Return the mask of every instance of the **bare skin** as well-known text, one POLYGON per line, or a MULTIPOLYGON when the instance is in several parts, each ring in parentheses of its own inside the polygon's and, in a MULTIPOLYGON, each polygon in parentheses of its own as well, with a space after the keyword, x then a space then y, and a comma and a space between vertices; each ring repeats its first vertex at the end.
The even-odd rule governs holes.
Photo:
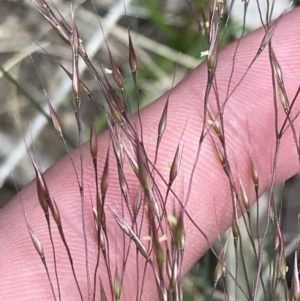
MULTIPOLYGON (((260 194, 268 189, 271 182, 271 167, 274 154, 275 139, 274 130, 274 109, 270 65, 266 48, 229 100, 225 114, 227 145, 229 156, 236 164, 233 170, 235 178, 243 179, 250 201, 254 201, 255 197, 250 172, 250 150, 251 148, 260 179, 260 194)), ((46 224, 37 200, 35 183, 29 183, 0 213, 0 244, 1 248, 0 267, 0 300, 53 300, 46 276, 39 258, 33 249, 23 216, 20 200, 23 201, 30 224, 43 244, 46 255, 51 254, 46 224)), ((203 110, 203 94, 205 90, 207 73, 205 65, 201 65, 172 90, 168 116, 168 127, 163 139, 157 166, 164 176, 168 176, 167 162, 171 162, 185 125, 187 125, 183 135, 184 151, 180 174, 175 185, 176 192, 182 199, 187 193, 190 173, 195 157, 199 134, 201 130, 203 110)), ((211 243, 232 224, 232 204, 228 182, 216 157, 210 140, 206 139, 204 143, 194 180, 187 210, 193 219, 206 234, 211 243)), ((87 300, 84 250, 82 236, 80 198, 74 172, 67 156, 45 173, 47 183, 59 207, 61 214, 69 245, 72 251, 77 272, 84 296, 87 300)), ((285 86, 289 99, 293 99, 299 85, 300 71, 299 51, 300 47, 299 31, 300 23, 300 10, 296 9, 283 18, 274 36, 272 44, 282 69, 285 86)), ((299 171, 299 162, 291 131, 289 129, 282 139, 277 170, 276 183, 280 183, 299 171)), ((244 38, 240 44, 235 65, 235 71, 231 87, 235 86, 249 65, 258 49, 264 33, 262 29, 244 38)), ((146 146, 149 154, 153 154, 155 149, 157 125, 166 100, 165 95, 141 112, 146 146)), ((206 241, 187 219, 185 227, 187 236, 185 255, 185 272, 210 247, 206 241)), ((63 246, 57 238, 58 265, 62 266, 60 273, 62 300, 80 300, 70 270, 63 246)), ((220 52, 217 74, 218 93, 222 99, 226 94, 232 63, 232 57, 236 44, 232 44, 220 52)), ((111 155, 109 188, 107 201, 112 208, 118 209, 119 196, 115 161, 111 155)), ((88 144, 84 149, 86 200, 87 204, 91 203, 90 196, 95 190, 93 173, 88 144)), ((108 143, 108 132, 99 136, 99 170, 103 169, 108 143)), ((123 295, 129 301, 135 295, 135 281, 125 281, 123 295)), ((153 300, 155 290, 153 278, 146 282, 144 300, 153 300)), ((131 191, 135 191, 138 184, 133 175, 128 172, 131 191)), ((118 233, 112 218, 107 217, 111 235, 118 233)), ((87 239, 91 242, 93 238, 90 232, 92 221, 88 215, 87 220, 87 239)), ((112 246, 111 251, 113 261, 118 253, 117 235, 116 246, 112 246)), ((131 271, 135 271, 135 257, 127 263, 131 271)), ((295 116, 300 107, 298 98, 292 112, 295 116)), ((73 155, 76 165, 79 166, 79 154, 76 150, 73 155)), ((299 117, 293 124, 298 134, 300 129, 299 117)), ((279 125, 284 121, 284 114, 282 110, 279 114, 279 125)), ((213 92, 210 97, 212 104, 214 97, 213 92)))

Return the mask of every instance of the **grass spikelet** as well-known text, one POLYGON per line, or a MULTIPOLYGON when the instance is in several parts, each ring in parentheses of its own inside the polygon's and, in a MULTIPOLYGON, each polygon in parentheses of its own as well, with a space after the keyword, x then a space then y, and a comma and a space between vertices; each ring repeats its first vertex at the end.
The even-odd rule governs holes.
POLYGON ((49 210, 49 203, 50 195, 48 189, 41 172, 40 171, 35 161, 31 155, 31 160, 35 171, 36 177, 37 189, 38 197, 40 205, 43 210, 46 217, 47 218, 48 218, 49 210))
MULTIPOLYGON (((89 88, 88 88, 84 82, 79 79, 79 90, 80 92, 84 91, 92 100, 96 100, 95 99, 89 88)), ((62 64, 58 63, 59 67, 60 66, 72 81, 73 78, 73 74, 66 69, 62 64)))
POLYGON ((27 217, 26 218, 26 222, 30 236, 32 240, 32 242, 36 250, 44 264, 45 266, 45 258, 44 253, 41 242, 39 240, 35 234, 34 233, 28 222, 27 217))
POLYGON ((114 121, 115 122, 125 131, 126 131, 125 124, 122 112, 115 105, 110 102, 108 102, 109 109, 114 121))
POLYGON ((124 117, 126 116, 125 111, 125 107, 124 103, 121 99, 117 94, 113 88, 109 85, 109 91, 112 97, 111 96, 112 103, 113 101, 114 107, 115 107, 121 112, 124 117))
POLYGON ((130 32, 130 29, 128 29, 128 33, 129 47, 129 63, 134 80, 135 80, 135 77, 137 69, 137 60, 133 44, 130 32))
POLYGON ((221 164, 226 175, 228 175, 228 172, 226 160, 223 153, 222 152, 222 151, 216 142, 213 139, 213 144, 217 158, 220 163, 221 164))
MULTIPOLYGON (((53 285, 51 279, 48 268, 44 252, 42 245, 40 241, 37 236, 36 236, 29 223, 25 212, 23 207, 23 211, 26 223, 27 228, 33 244, 44 266, 50 285, 53 297, 55 301, 57 300, 53 285)), ((59 300, 61 300, 61 296, 59 282, 57 277, 58 292, 59 296, 59 300)))
POLYGON ((274 241, 274 245, 273 243, 274 247, 274 250, 277 251, 280 249, 280 244, 281 244, 279 232, 280 231, 277 227, 277 231, 275 232, 274 241))
POLYGON ((46 2, 47 1, 41 0, 36 0, 37 6, 37 7, 40 12, 45 18, 51 26, 62 39, 69 44, 71 44, 71 30, 70 28, 66 26, 67 22, 60 22, 56 16, 46 2))
POLYGON ((105 164, 101 180, 101 193, 102 203, 104 204, 108 187, 109 181, 109 149, 108 149, 106 157, 105 164))
POLYGON ((120 228, 123 232, 125 234, 133 240, 136 245, 138 249, 141 253, 144 258, 148 260, 150 259, 148 252, 146 249, 146 248, 142 242, 134 232, 125 221, 120 219, 114 211, 110 209, 110 211, 120 228))
POLYGON ((119 301, 121 296, 122 288, 121 284, 121 280, 119 276, 118 269, 116 268, 114 276, 114 297, 116 301, 119 301))
POLYGON ((214 114, 210 105, 208 105, 207 114, 207 121, 208 125, 212 126, 213 129, 218 136, 222 144, 224 144, 224 137, 223 137, 220 125, 214 114))
POLYGON ((279 279, 284 280, 286 280, 286 274, 288 270, 286 262, 286 257, 285 255, 284 248, 281 248, 279 257, 278 268, 278 275, 279 279))
POLYGON ((216 1, 213 10, 212 15, 210 19, 209 32, 209 47, 207 59, 208 75, 208 82, 211 82, 214 76, 216 66, 217 62, 217 46, 219 35, 219 24, 220 24, 216 17, 217 13, 216 12, 217 8, 216 5, 216 1))
POLYGON ((264 37, 259 48, 258 53, 257 51, 257 56, 261 53, 270 42, 275 32, 277 27, 280 23, 280 22, 283 17, 288 11, 289 7, 287 7, 280 15, 271 25, 269 28, 266 28, 266 32, 264 37))
POLYGON ((174 225, 173 227, 174 239, 175 243, 180 251, 182 253, 185 247, 185 232, 184 227, 183 214, 181 214, 177 221, 174 225))
POLYGON ((234 218, 232 224, 232 233, 235 241, 237 241, 239 237, 239 227, 237 222, 234 218))
POLYGON ((94 164, 94 167, 98 166, 97 165, 98 146, 97 137, 94 123, 91 119, 90 121, 90 148, 91 156, 93 160, 94 164))
POLYGON ((254 183, 256 195, 258 196, 259 180, 259 175, 255 164, 253 158, 251 154, 250 158, 251 174, 253 183, 254 183))
POLYGON ((120 72, 110 51, 109 50, 109 54, 111 65, 112 74, 115 82, 120 90, 122 90, 124 89, 124 85, 123 78, 120 72))
POLYGON ((80 297, 82 301, 84 300, 82 293, 76 274, 75 270, 74 265, 73 257, 72 257, 70 249, 66 240, 61 221, 60 213, 56 204, 55 200, 51 197, 49 199, 49 207, 53 218, 55 222, 57 227, 62 241, 64 245, 67 252, 70 264, 72 269, 72 273, 78 290, 80 297))
POLYGON ((293 293, 293 297, 295 301, 296 301, 300 300, 300 290, 299 277, 298 266, 297 253, 296 251, 294 257, 293 276, 292 281, 293 293))
POLYGON ((61 122, 51 103, 49 99, 47 98, 48 107, 49 107, 50 114, 54 128, 57 132, 59 136, 63 139, 63 134, 62 129, 61 122))
POLYGON ((154 252, 155 258, 157 265, 160 279, 163 281, 163 271, 165 260, 165 256, 164 251, 161 245, 158 232, 157 233, 157 228, 154 216, 151 211, 150 209, 148 214, 149 218, 149 223, 151 230, 150 231, 152 245, 154 252))
POLYGON ((138 143, 137 146, 136 154, 138 167, 138 178, 146 194, 149 194, 153 187, 152 181, 148 165, 145 159, 146 159, 146 157, 142 147, 140 143, 138 143))
POLYGON ((72 60, 73 64, 72 65, 73 78, 72 76, 72 84, 74 99, 74 104, 75 112, 77 113, 81 104, 79 94, 79 78, 78 63, 79 43, 79 37, 75 18, 74 11, 72 11, 72 37, 71 35, 72 40, 71 42, 73 59, 72 60))
POLYGON ((162 278, 161 279, 157 272, 156 274, 155 272, 155 279, 158 292, 158 300, 161 301, 167 301, 168 299, 168 294, 167 289, 162 278))
POLYGON ((175 154, 171 167, 169 175, 169 181, 168 186, 171 187, 179 172, 180 168, 181 161, 183 152, 183 147, 182 145, 178 145, 176 150, 175 154))
POLYGON ((157 159, 159 146, 163 135, 165 131, 167 124, 167 120, 168 102, 169 104, 168 98, 165 105, 159 122, 158 129, 158 133, 156 145, 156 150, 154 164, 155 166, 157 159))
MULTIPOLYGON (((226 271, 225 258, 227 250, 227 242, 222 249, 221 254, 214 271, 214 285, 213 290, 211 294, 210 301, 216 288, 217 283, 219 282, 221 278, 224 280, 224 289, 226 292, 226 271)), ((225 291, 225 295, 227 294, 225 291)))
POLYGON ((248 211, 249 211, 249 202, 247 194, 241 179, 240 180, 240 189, 241 197, 244 208, 248 211))
POLYGON ((108 300, 105 293, 105 290, 104 290, 102 282, 101 283, 100 289, 101 291, 101 301, 107 301, 108 300))

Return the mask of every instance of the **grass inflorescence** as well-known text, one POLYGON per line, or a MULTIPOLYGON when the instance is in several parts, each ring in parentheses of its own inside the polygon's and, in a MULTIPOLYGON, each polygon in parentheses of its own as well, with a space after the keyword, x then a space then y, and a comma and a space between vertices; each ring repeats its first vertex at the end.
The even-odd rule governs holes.
MULTIPOLYGON (((77 9, 74 3, 69 9, 69 14, 56 8, 52 2, 45 0, 34 0, 36 11, 69 49, 70 66, 66 66, 40 42, 35 43, 70 80, 72 96, 67 108, 73 114, 76 126, 77 140, 64 129, 64 120, 48 93, 39 72, 39 65, 32 61, 44 92, 47 115, 55 133, 61 141, 69 166, 68 175, 73 179, 72 188, 57 189, 42 170, 35 150, 28 151, 34 171, 37 197, 46 228, 42 233, 32 224, 25 200, 21 200, 24 220, 33 245, 30 251, 39 257, 45 276, 42 286, 48 288, 47 298, 57 300, 149 300, 156 297, 159 301, 198 300, 300 300, 298 265, 299 246, 296 234, 291 243, 286 244, 282 228, 283 202, 281 195, 282 186, 277 188, 277 172, 282 141, 289 134, 294 142, 294 149, 300 158, 299 134, 295 125, 298 115, 296 108, 300 87, 292 95, 287 90, 281 62, 273 45, 273 38, 288 13, 289 6, 276 20, 272 21, 274 1, 266 0, 263 6, 256 2, 264 31, 246 67, 240 68, 243 37, 246 33, 249 1, 243 0, 243 21, 236 41, 227 59, 220 49, 233 40, 230 17, 236 1, 205 1, 189 0, 185 2, 190 18, 181 22, 189 29, 193 20, 198 57, 205 75, 193 76, 199 80, 198 100, 186 91, 181 95, 174 83, 183 57, 187 60, 188 54, 178 55, 175 70, 169 77, 169 90, 152 111, 143 110, 145 90, 140 84, 142 73, 145 78, 152 76, 140 64, 143 55, 126 10, 130 1, 122 2, 126 26, 119 28, 127 42, 127 71, 120 69, 105 32, 103 20, 96 18, 104 44, 106 63, 98 63, 87 48, 77 17, 77 9), (253 134, 251 121, 243 116, 232 116, 233 107, 238 112, 237 91, 246 85, 253 67, 260 64, 261 56, 269 62, 269 77, 273 90, 270 96, 272 112, 253 112, 260 115, 269 114, 274 115, 270 139, 272 147, 268 178, 264 180, 257 148, 252 147, 253 134), (219 206, 217 198, 210 199, 212 209, 208 218, 218 225, 222 215, 226 215, 231 226, 223 236, 218 231, 212 236, 192 204, 197 203, 201 212, 202 200, 213 194, 198 194, 206 190, 198 181, 206 178, 212 182, 218 196, 231 199, 225 206, 219 206), (242 137, 247 150, 238 158, 234 148, 241 144, 236 137, 242 137), (294 254, 294 261, 288 268, 293 272, 290 280, 287 276, 288 266, 286 259, 288 254, 294 254), (84 80, 83 68, 93 77, 93 90, 84 80), (206 249, 210 249, 188 273, 196 255, 206 249), (190 112, 179 117, 174 116, 176 106, 190 112), (264 202, 258 200, 266 186, 270 189, 264 202), (233 126, 240 122, 247 124, 245 131, 233 126), (107 131, 98 137, 99 122, 107 131), (155 111, 160 110, 155 116, 148 116, 155 111), (75 143, 77 151, 70 151, 75 143), (255 209, 250 207, 256 201, 255 209)), ((157 29, 176 47, 172 29, 156 0, 146 5, 157 29)), ((12 82, 17 84, 3 67, 2 73, 12 82)), ((165 60, 166 69, 173 64, 165 60)), ((185 46, 181 45, 177 51, 185 50, 185 46)))

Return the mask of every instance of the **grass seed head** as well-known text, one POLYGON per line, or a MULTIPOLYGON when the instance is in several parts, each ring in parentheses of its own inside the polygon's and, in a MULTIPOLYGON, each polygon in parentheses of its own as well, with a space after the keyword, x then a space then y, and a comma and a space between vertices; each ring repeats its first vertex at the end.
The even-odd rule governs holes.
MULTIPOLYGON (((73 97, 79 135, 81 136, 81 121, 79 113, 81 106, 81 92, 83 91, 94 100, 94 96, 79 77, 79 56, 95 78, 99 89, 107 103, 98 102, 106 117, 117 165, 117 169, 110 166, 108 149, 102 175, 99 181, 97 167, 98 147, 96 130, 92 120, 90 132, 90 152, 93 163, 97 188, 93 213, 95 227, 99 266, 94 271, 95 280, 94 287, 98 294, 100 282, 101 301, 107 300, 101 277, 107 277, 110 283, 110 298, 120 301, 124 294, 122 285, 128 280, 123 281, 127 275, 125 271, 127 247, 134 245, 134 250, 143 262, 151 267, 157 287, 159 301, 182 300, 182 275, 185 271, 183 264, 183 255, 186 247, 186 237, 184 217, 188 211, 183 212, 177 217, 174 204, 172 218, 169 211, 170 206, 169 193, 182 204, 184 203, 171 188, 179 173, 183 154, 183 146, 178 143, 167 181, 161 176, 165 184, 162 190, 159 171, 160 166, 156 162, 162 137, 166 131, 168 123, 168 115, 174 111, 169 110, 169 96, 166 101, 158 124, 155 159, 153 164, 143 140, 148 139, 147 132, 142 135, 128 117, 131 106, 125 94, 124 80, 118 66, 106 40, 111 67, 111 73, 117 89, 112 88, 109 81, 110 76, 104 72, 100 75, 85 51, 78 32, 74 10, 71 14, 71 27, 57 9, 54 13, 44 0, 35 0, 39 11, 72 51, 72 73, 58 63, 72 81, 73 97), (110 203, 106 201, 110 176, 110 167, 112 172, 118 170, 118 181, 115 187, 120 191, 120 210, 116 214, 110 207, 110 203), (111 243, 118 249, 123 247, 123 263, 123 267, 114 267, 110 257, 111 243), (112 235, 106 228, 106 216, 111 213, 112 219, 123 234, 120 240, 112 235), (127 176, 125 155, 136 177, 134 186, 127 176), (106 263, 107 273, 102 273, 102 269, 106 263), (168 189, 166 195, 163 199, 164 189, 168 189), (139 237, 150 238, 145 242, 139 237), (168 281, 164 282, 165 273, 168 281)), ((228 110, 221 109, 222 93, 218 95, 219 80, 215 74, 220 63, 218 54, 226 35, 222 35, 223 23, 226 23, 225 29, 230 26, 231 7, 228 12, 228 20, 223 20, 226 1, 220 0, 213 1, 213 8, 208 9, 208 15, 203 11, 198 13, 196 2, 188 0, 195 16, 203 48, 197 52, 205 56, 208 73, 207 85, 205 90, 204 109, 206 120, 203 120, 203 129, 209 129, 200 139, 202 144, 207 133, 207 137, 219 136, 216 140, 212 139, 216 155, 230 182, 231 196, 236 199, 238 195, 235 186, 235 182, 229 177, 231 169, 231 157, 227 157, 225 134, 228 135, 226 118, 228 110), (210 105, 212 91, 215 93, 217 113, 213 111, 210 105)), ((272 47, 272 38, 285 12, 273 23, 269 22, 270 8, 268 8, 267 23, 264 27, 265 35, 261 41, 257 56, 268 46, 273 74, 274 90, 287 115, 289 111, 289 102, 284 83, 283 71, 272 47)), ((32 159, 36 177, 37 191, 40 204, 49 222, 49 208, 57 225, 71 264, 73 275, 82 301, 87 298, 81 294, 74 267, 72 256, 63 232, 60 213, 55 200, 48 189, 43 174, 35 161, 32 159)), ((237 296, 237 290, 244 290, 244 283, 239 283, 238 258, 243 251, 242 246, 236 243, 239 236, 244 239, 240 226, 243 221, 246 226, 250 225, 250 201, 240 178, 241 208, 234 207, 234 218, 232 222, 232 231, 235 245, 236 273, 229 273, 235 282, 236 300, 242 299, 237 296), (245 208, 248 213, 243 216, 244 220, 237 220, 237 210, 243 212, 245 208)), ((282 280, 286 280, 287 268, 283 237, 275 211, 274 198, 272 194, 271 203, 270 218, 275 229, 274 240, 275 258, 272 264, 275 276, 282 280)), ((130 31, 128 30, 129 63, 136 91, 134 100, 140 105, 139 90, 136 79, 137 67, 137 59, 130 31)), ((227 241, 222 251, 217 254, 218 262, 214 272, 215 285, 228 272, 231 267, 226 262, 227 241)), ((232 60, 233 66, 225 102, 231 102, 231 94, 232 82, 235 64, 240 61, 239 40, 232 60)), ((300 299, 297 258, 295 254, 293 286, 293 296, 296 300, 300 299)), ((47 98, 53 125, 59 136, 62 136, 61 121, 47 98)), ((255 187, 256 196, 258 200, 259 175, 251 153, 251 177, 255 187)), ((264 251, 263 239, 251 238, 257 258, 261 259, 264 251)), ((85 174, 82 166, 81 171, 82 180, 77 176, 78 186, 83 208, 86 191, 84 191, 85 174)), ((29 226, 29 232, 34 245, 41 258, 44 256, 41 244, 29 226)), ((230 299, 232 291, 227 291, 227 285, 224 278, 224 299, 230 299)), ((86 241, 86 275, 90 266, 88 246, 86 241)), ((251 289, 245 295, 248 299, 258 300, 251 293, 252 286, 256 292, 255 284, 250 284, 251 289)), ((141 288, 145 284, 138 281, 140 297, 135 300, 141 300, 144 296, 141 288)), ((246 14, 249 0, 244 0, 244 22, 248 16, 246 14)), ((82 214, 83 235, 86 235, 84 215, 84 208, 82 214)), ((261 269, 253 281, 260 284, 259 277, 263 274, 261 269)), ((87 274, 87 288, 93 286, 87 274)), ((79 137, 80 152, 82 148, 82 141, 79 137)), ((204 153, 199 146, 200 157, 204 153)), ((247 278, 248 268, 246 264, 245 273, 247 278)), ((81 157, 81 166, 86 162, 81 157)), ((257 269, 264 267, 265 261, 257 269)), ((191 172, 190 181, 194 180, 191 172)), ((241 37, 245 33, 245 25, 241 37)))

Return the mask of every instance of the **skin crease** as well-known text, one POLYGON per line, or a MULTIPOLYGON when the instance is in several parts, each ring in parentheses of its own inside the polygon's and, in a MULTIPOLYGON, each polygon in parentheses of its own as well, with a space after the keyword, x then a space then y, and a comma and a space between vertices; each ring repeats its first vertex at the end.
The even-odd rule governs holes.
MULTIPOLYGON (((260 45, 264 31, 259 30, 242 39, 237 54, 231 88, 239 84, 235 92, 230 98, 224 114, 228 154, 235 179, 242 178, 250 200, 254 201, 254 188, 250 172, 250 150, 252 153, 259 177, 261 193, 270 187, 275 144, 274 123, 274 108, 272 84, 267 47, 250 69, 243 81, 239 83, 260 45)), ((1 211, 0 220, 0 300, 53 300, 43 266, 31 243, 26 226, 20 201, 22 200, 31 227, 42 242, 49 268, 53 277, 53 269, 51 252, 45 220, 37 199, 35 182, 26 187, 1 211)), ((188 190, 189 178, 194 161, 203 118, 203 96, 206 86, 206 67, 203 63, 172 90, 168 114, 168 125, 162 141, 157 166, 166 179, 169 171, 167 164, 172 161, 179 141, 184 145, 183 157, 179 175, 174 184, 174 189, 179 197, 184 200, 188 190)), ((205 138, 195 175, 187 209, 193 219, 206 234, 211 243, 232 224, 232 203, 228 182, 216 157, 212 145, 211 138, 205 138)), ((76 270, 85 300, 87 296, 84 247, 83 247, 80 198, 74 173, 69 158, 65 157, 45 173, 47 184, 58 205, 66 235, 74 260, 76 270)), ((295 9, 281 20, 272 41, 272 45, 282 69, 285 87, 290 102, 293 98, 299 85, 300 65, 299 53, 300 43, 299 35, 300 17, 300 9, 295 9)), ((299 162, 291 131, 289 129, 282 139, 276 175, 276 184, 299 172, 299 162)), ((142 111, 144 140, 147 151, 153 158, 157 134, 157 125, 165 103, 165 95, 142 111)), ((80 300, 63 247, 53 226, 62 296, 62 300, 80 300)), ((91 201, 94 197, 94 178, 88 144, 84 148, 86 220, 87 238, 89 245, 90 264, 92 268, 94 251, 92 230, 93 222, 90 215, 91 201)), ((209 247, 205 239, 186 217, 185 221, 186 243, 184 268, 186 272, 193 264, 209 247)), ((220 51, 216 78, 218 94, 221 100, 225 98, 232 66, 232 56, 237 44, 233 44, 220 51)), ((115 160, 111 151, 109 184, 107 202, 115 212, 120 213, 118 184, 115 160)), ((127 262, 127 273, 124 281, 122 297, 126 300, 132 300, 136 292, 136 260, 135 254, 127 262)), ((111 244, 111 262, 115 265, 122 261, 120 241, 122 236, 111 217, 107 215, 107 223, 110 237, 115 237, 115 242, 111 244)), ((99 150, 99 170, 102 174, 108 144, 108 132, 98 136, 99 150)), ((155 300, 156 287, 151 276, 148 273, 142 300, 155 300)), ((134 194, 138 185, 126 163, 125 168, 129 182, 130 191, 134 194)), ((300 107, 298 98, 291 114, 295 116, 300 107)), ((279 107, 279 125, 284 121, 283 109, 279 107)), ((73 155, 76 166, 79 166, 79 154, 76 150, 73 155)), ((298 135, 300 127, 300 122, 298 118, 293 124, 298 135)), ((209 100, 215 109, 215 97, 212 90, 209 100)), ((173 208, 171 198, 167 208, 173 208)), ((165 191, 159 179, 158 186, 165 191)), ((102 278, 105 279, 105 273, 101 272, 102 278)), ((136 116, 132 120, 137 125, 136 116)), ((104 286, 109 285, 104 279, 104 286)))

